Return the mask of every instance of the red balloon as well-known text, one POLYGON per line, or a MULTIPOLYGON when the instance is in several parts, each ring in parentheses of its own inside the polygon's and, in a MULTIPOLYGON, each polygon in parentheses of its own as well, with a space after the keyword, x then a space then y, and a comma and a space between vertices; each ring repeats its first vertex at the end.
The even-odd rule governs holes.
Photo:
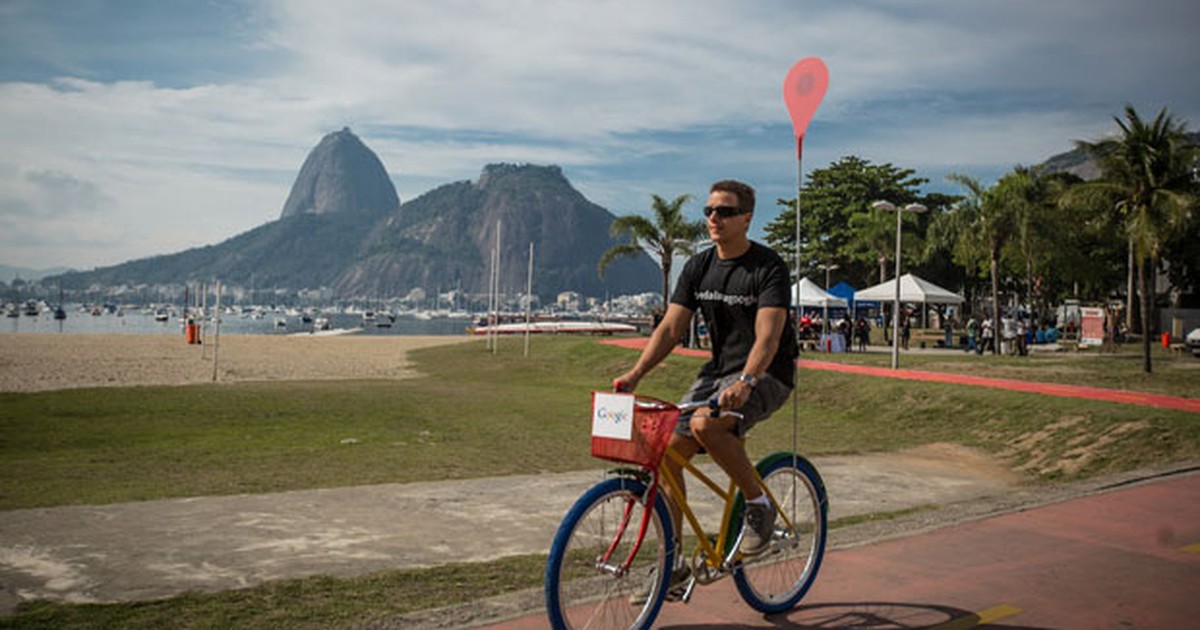
POLYGON ((801 60, 792 66, 785 79, 783 86, 784 99, 792 121, 796 138, 803 138, 809 124, 827 90, 829 78, 828 69, 820 58, 810 57, 801 60))

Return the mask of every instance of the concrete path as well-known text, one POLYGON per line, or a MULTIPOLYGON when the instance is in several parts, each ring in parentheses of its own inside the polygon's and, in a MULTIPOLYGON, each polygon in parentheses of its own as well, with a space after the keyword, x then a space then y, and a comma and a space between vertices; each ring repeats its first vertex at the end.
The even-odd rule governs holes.
MULTIPOLYGON (((1000 628, 1195 628, 1200 615, 1200 485, 1200 474, 1194 471, 1113 488, 1053 504, 959 524, 934 531, 827 553, 815 584, 797 609, 765 617, 744 604, 730 579, 698 588, 689 604, 666 604, 654 627, 717 630, 847 628, 923 628, 959 630, 981 626, 1000 628)), ((540 611, 485 627, 491 630, 542 630, 548 625, 544 612, 540 611)))
MULTIPOLYGON (((343 576, 464 561, 486 560, 512 554, 545 553, 561 518, 579 494, 604 476, 598 471, 344 488, 255 495, 197 498, 96 506, 75 506, 0 512, 0 611, 11 610, 20 599, 41 598, 79 602, 145 600, 191 591, 215 591, 243 587, 271 580, 318 574, 343 576)), ((1012 480, 1002 468, 974 453, 953 445, 936 445, 902 453, 819 458, 814 461, 824 478, 831 498, 831 518, 949 504, 1005 493, 1012 480)))

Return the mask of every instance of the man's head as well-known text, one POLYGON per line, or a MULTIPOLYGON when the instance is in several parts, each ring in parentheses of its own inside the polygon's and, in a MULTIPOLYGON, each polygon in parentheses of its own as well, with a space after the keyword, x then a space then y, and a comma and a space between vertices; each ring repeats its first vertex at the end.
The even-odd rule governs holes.
POLYGON ((755 192, 754 188, 747 184, 736 180, 721 180, 711 185, 710 192, 722 191, 734 194, 737 198, 738 203, 736 205, 746 213, 752 213, 755 208, 755 192))
POLYGON ((719 246, 737 246, 746 240, 750 222, 755 205, 755 191, 750 185, 734 180, 723 180, 712 184, 705 210, 706 223, 711 240, 719 246))

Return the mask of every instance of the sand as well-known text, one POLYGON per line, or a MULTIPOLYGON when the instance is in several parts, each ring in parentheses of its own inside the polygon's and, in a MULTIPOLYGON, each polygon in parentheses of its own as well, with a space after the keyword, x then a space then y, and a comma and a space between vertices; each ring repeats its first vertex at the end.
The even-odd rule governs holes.
POLYGON ((253 381, 369 379, 404 379, 416 374, 407 356, 410 350, 471 340, 466 336, 334 336, 330 337, 245 335, 222 335, 218 346, 187 345, 182 335, 26 334, 0 334, 0 392, 28 392, 87 387, 165 385, 211 383, 214 379, 213 354, 217 355, 216 381, 222 383, 253 381))

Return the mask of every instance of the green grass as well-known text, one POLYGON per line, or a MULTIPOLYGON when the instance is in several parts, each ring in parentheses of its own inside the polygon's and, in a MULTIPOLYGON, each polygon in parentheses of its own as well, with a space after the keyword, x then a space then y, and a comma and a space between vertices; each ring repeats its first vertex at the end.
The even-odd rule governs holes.
MULTIPOLYGON (((479 344, 455 345, 415 354, 425 378, 401 381, 295 382, 118 389, 86 389, 27 394, 0 394, 0 509, 117 502, 173 497, 241 493, 569 470, 602 465, 588 456, 589 390, 604 387, 631 358, 629 351, 563 339, 540 342, 534 357, 525 360, 515 348, 493 357, 479 344)), ((665 369, 666 386, 679 391, 694 366, 665 369)))
MULTIPOLYGON (((414 354, 425 377, 401 381, 279 382, 177 387, 101 388, 26 394, 0 394, 0 509, 100 503, 571 470, 603 466, 588 455, 589 390, 602 389, 634 360, 636 353, 578 338, 539 338, 531 358, 523 358, 518 340, 505 340, 495 357, 479 343, 432 348, 414 354)), ((798 415, 799 450, 811 455, 894 450, 934 442, 955 442, 1007 456, 1016 467, 1084 448, 1087 461, 1069 471, 1030 472, 1033 478, 1073 478, 1197 456, 1200 429, 1193 413, 980 388, 801 370, 798 415), (1048 427, 1059 439, 1038 438, 1048 427), (1098 444, 1119 435, 1118 443, 1098 444)), ((1156 373, 1143 377, 1136 356, 1006 358, 905 355, 904 367, 1050 381, 1120 384, 1128 388, 1188 396, 1199 395, 1197 360, 1160 361, 1156 373)), ((687 386, 701 360, 674 356, 646 380, 640 391, 672 400, 687 386)), ((749 446, 754 456, 791 447, 793 409, 790 404, 754 431, 749 446)), ((835 360, 887 364, 885 355, 837 355, 835 360)))
MULTIPOLYGON (((492 356, 480 342, 425 349, 412 355, 423 377, 401 381, 254 383, 203 386, 89 389, 25 394, 0 394, 0 509, 98 503, 572 470, 605 466, 588 455, 589 390, 605 388, 637 358, 633 351, 600 345, 588 337, 538 338, 530 358, 522 357, 520 339, 502 339, 500 352, 492 356)), ((1083 477, 1200 457, 1200 423, 1195 413, 980 388, 801 370, 797 414, 799 450, 809 455, 887 451, 936 442, 958 443, 994 453, 1034 483, 1083 477)), ((275 582, 249 589, 209 595, 193 594, 156 602, 106 605, 24 604, 17 615, 0 619, 0 627, 323 627, 355 625, 373 618, 538 585, 543 558, 521 557, 483 564, 389 573, 350 579, 316 578, 275 582)), ((1123 388, 1200 398, 1199 360, 1156 358, 1154 375, 1143 376, 1136 352, 1124 351, 1115 355, 1011 358, 904 355, 901 367, 1123 388)), ((673 356, 644 381, 640 392, 673 400, 689 383, 702 360, 673 356)), ((790 404, 753 432, 748 446, 754 456, 791 448, 793 408, 790 404)), ((822 359, 888 365, 888 355, 841 355, 822 359)))
POLYGON ((443 606, 448 602, 472 600, 541 585, 545 556, 522 556, 486 563, 454 564, 428 569, 380 573, 351 578, 315 577, 275 581, 254 587, 217 593, 192 593, 156 601, 110 604, 65 604, 41 601, 23 604, 15 616, 0 617, 0 628, 110 629, 219 628, 319 629, 358 626, 386 617, 443 606))

